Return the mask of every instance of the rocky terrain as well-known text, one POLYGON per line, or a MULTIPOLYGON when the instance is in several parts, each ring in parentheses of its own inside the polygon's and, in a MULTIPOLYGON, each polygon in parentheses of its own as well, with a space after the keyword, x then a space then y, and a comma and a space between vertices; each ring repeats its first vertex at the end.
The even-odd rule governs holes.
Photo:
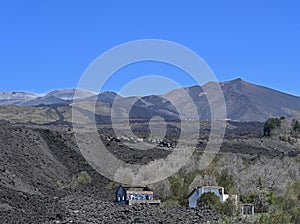
MULTIPOLYGON (((231 191, 246 199, 250 194, 261 195, 263 191, 278 195, 284 194, 290 185, 300 179, 300 160, 299 127, 291 132, 292 117, 299 115, 300 98, 292 96, 237 79, 229 82, 220 83, 227 107, 228 117, 222 121, 226 126, 226 133, 220 149, 215 155, 205 151, 208 142, 211 126, 210 121, 210 112, 207 103, 205 90, 213 89, 216 83, 209 83, 202 87, 197 86, 175 90, 163 96, 152 96, 123 98, 112 92, 108 92, 97 95, 91 92, 70 90, 53 91, 43 96, 27 93, 0 93, 0 170, 0 215, 1 223, 179 223, 220 223, 225 217, 207 206, 194 209, 187 208, 187 196, 196 187, 203 185, 221 185, 220 176, 225 173, 231 191), (184 147, 189 147, 190 139, 197 139, 198 143, 189 162, 171 177, 149 186, 154 192, 155 197, 163 202, 161 207, 141 206, 120 206, 114 203, 115 191, 118 184, 104 177, 94 170, 82 155, 77 145, 72 125, 83 125, 87 130, 95 118, 99 137, 108 150, 117 158, 129 164, 147 164, 159 159, 168 157, 177 147, 179 138, 184 147), (199 133, 193 129, 181 136, 181 124, 176 108, 163 97, 175 100, 183 109, 183 118, 189 115, 190 107, 185 102, 182 91, 187 91, 197 106, 200 118, 205 120, 199 123, 199 133), (282 123, 282 127, 277 127, 265 137, 265 125, 260 121, 273 116, 285 116, 286 120, 282 123), (114 98, 118 98, 118 115, 121 132, 117 133, 111 124, 111 115, 114 98), (208 167, 203 168, 201 163, 203 155, 214 158, 208 167), (130 125, 122 126, 124 117, 128 112, 130 125), (126 107, 133 98, 136 101, 129 112, 126 107), (165 134, 161 135, 161 124, 166 124, 165 134), (78 120, 72 121, 72 113, 76 114, 78 120), (96 100, 95 115, 92 102, 96 100), (150 120, 155 116, 165 119, 150 120), (76 95, 76 102, 71 101, 76 95), (138 150, 135 145, 140 143, 138 150)), ((196 125, 195 121, 183 119, 189 128, 196 125)), ((241 223, 240 217, 230 222, 241 223)))
MULTIPOLYGON (((126 223, 202 223, 206 221, 216 222, 224 219, 221 215, 207 208, 189 209, 185 206, 177 208, 138 206, 129 207, 113 204, 117 184, 98 174, 86 161, 79 152, 71 126, 57 125, 12 124, 2 121, 0 132, 0 217, 2 223, 113 223, 117 222, 126 223), (83 173, 87 173, 89 177, 86 182, 78 179, 83 173)), ((196 151, 189 163, 170 179, 151 185, 155 193, 155 197, 164 201, 173 200, 174 195, 179 194, 184 198, 195 187, 207 184, 217 184, 217 174, 226 168, 234 178, 236 189, 238 194, 244 195, 256 189, 258 176, 262 178, 266 187, 280 194, 285 190, 289 183, 300 179, 299 169, 300 164, 296 158, 299 152, 297 146, 275 139, 263 138, 263 123, 236 123, 227 123, 227 130, 224 142, 212 165, 199 172, 199 162, 207 140, 207 133, 210 124, 202 125, 202 131, 196 151), (194 176, 185 180, 183 186, 179 179, 194 176), (172 185, 177 182, 175 190, 172 185)), ((150 150, 133 150, 124 143, 124 137, 117 138, 110 127, 106 125, 99 125, 99 131, 100 137, 110 151, 117 157, 129 163, 138 164, 144 164, 156 159, 166 157, 173 150, 168 144, 174 135, 164 139, 165 144, 154 143, 154 148, 150 150)), ((136 133, 147 133, 146 129, 142 126, 136 126, 136 133)))
MULTIPOLYGON (((119 221, 126 223, 130 223, 147 222, 150 218, 155 223, 159 222, 166 223, 165 220, 169 220, 169 222, 179 222, 185 219, 197 221, 206 220, 215 220, 219 219, 219 215, 209 210, 205 210, 183 212, 180 216, 178 211, 173 211, 159 208, 137 207, 130 208, 113 204, 115 189, 107 187, 110 181, 95 172, 87 163, 81 155, 76 147, 72 133, 67 127, 52 127, 26 126, 2 124, 0 134, 1 153, 0 160, 0 214, 2 223, 112 223, 119 221), (82 171, 87 171, 91 177, 92 182, 86 185, 76 184, 72 185, 72 181, 82 171), (133 216, 134 212, 138 214, 133 216)), ((149 159, 163 155, 162 150, 158 150, 151 155, 150 154, 149 159)), ((131 158, 142 159, 144 155, 133 157, 128 156, 127 159, 131 158)), ((110 141, 113 146, 118 147, 117 142, 110 141)))

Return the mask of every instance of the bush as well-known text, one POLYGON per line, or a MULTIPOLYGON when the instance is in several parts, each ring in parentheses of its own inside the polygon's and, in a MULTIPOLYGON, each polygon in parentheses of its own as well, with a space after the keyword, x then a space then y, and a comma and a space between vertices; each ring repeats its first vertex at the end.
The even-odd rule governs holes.
POLYGON ((64 187, 63 183, 62 182, 58 180, 58 182, 57 180, 54 184, 54 187, 57 189, 63 189, 64 187))
POLYGON ((216 178, 219 185, 219 186, 224 187, 225 194, 226 193, 231 194, 235 194, 235 191, 234 180, 233 176, 229 174, 228 169, 225 169, 221 171, 221 174, 217 175, 217 178, 216 178))
POLYGON ((291 216, 292 223, 300 223, 300 180, 298 180, 298 181, 291 185, 289 187, 285 194, 281 197, 278 197, 276 200, 276 205, 278 210, 281 210, 286 212, 290 214, 291 216))
POLYGON ((295 138, 299 137, 300 131, 300 123, 297 119, 293 119, 292 122, 292 130, 291 132, 293 137, 297 137, 295 138))
POLYGON ((258 199, 258 195, 253 192, 251 192, 246 195, 241 195, 241 201, 244 203, 252 203, 254 202, 257 197, 258 199))
POLYGON ((91 177, 88 173, 87 171, 83 171, 79 173, 77 177, 75 176, 73 176, 71 182, 69 183, 64 184, 64 183, 60 181, 56 181, 54 184, 54 187, 58 189, 62 189, 67 188, 75 189, 77 187, 81 185, 85 185, 90 183, 92 182, 92 178, 91 177))
POLYGON ((258 186, 260 190, 263 190, 264 188, 264 184, 261 176, 259 176, 258 181, 258 186))
POLYGON ((284 118, 282 117, 280 118, 269 118, 264 124, 264 135, 265 137, 269 137, 271 135, 271 131, 276 128, 281 126, 281 123, 284 118))
POLYGON ((234 216, 237 212, 237 208, 234 200, 232 199, 228 199, 223 203, 221 202, 219 198, 215 193, 211 192, 209 192, 202 194, 199 198, 197 203, 201 206, 204 205, 208 206, 212 209, 224 215, 230 216, 234 216))
POLYGON ((256 223, 258 224, 262 224, 289 223, 300 223, 300 181, 297 181, 297 182, 289 186, 289 187, 285 193, 281 196, 276 197, 273 195, 269 195, 269 200, 273 201, 273 205, 269 212, 269 213, 260 216, 256 223))
POLYGON ((87 171, 83 171, 78 175, 77 179, 77 183, 80 185, 83 185, 91 183, 92 179, 90 175, 89 175, 87 171))
POLYGON ((170 186, 170 192, 168 197, 167 200, 176 201, 177 201, 181 204, 179 205, 185 206, 187 205, 187 201, 186 199, 190 192, 189 186, 190 186, 192 182, 199 173, 197 171, 193 172, 189 172, 179 171, 177 174, 170 177, 168 179, 170 186))
POLYGON ((244 203, 250 203, 254 204, 256 213, 260 213, 267 212, 272 205, 276 204, 276 197, 273 191, 263 189, 261 192, 255 193, 251 192, 247 195, 245 196, 241 196, 241 201, 244 203))
POLYGON ((219 198, 215 193, 211 192, 208 192, 203 194, 198 198, 197 203, 197 204, 201 206, 204 205, 208 206, 213 209, 217 210, 220 207, 221 203, 219 198))
POLYGON ((291 223, 291 218, 290 214, 287 213, 283 211, 277 211, 269 214, 265 214, 261 215, 257 221, 256 220, 255 224, 286 224, 291 223))
POLYGON ((293 119, 292 122, 292 130, 296 132, 300 132, 300 123, 297 119, 293 119))
POLYGON ((221 205, 219 209, 219 212, 224 215, 230 216, 234 216, 237 212, 237 208, 235 202, 236 201, 232 199, 228 199, 222 204, 221 205))

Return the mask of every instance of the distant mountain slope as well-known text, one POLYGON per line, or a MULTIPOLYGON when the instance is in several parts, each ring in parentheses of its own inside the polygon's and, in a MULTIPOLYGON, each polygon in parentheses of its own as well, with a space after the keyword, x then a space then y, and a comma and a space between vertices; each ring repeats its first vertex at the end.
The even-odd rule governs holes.
MULTIPOLYGON (((222 88, 226 99, 227 107, 229 109, 228 113, 232 118, 239 111, 243 108, 238 103, 230 104, 229 102, 238 98, 237 96, 235 97, 229 95, 232 94, 238 94, 239 97, 243 97, 246 99, 243 102, 247 109, 244 114, 245 120, 252 120, 256 118, 250 118, 253 113, 257 116, 258 120, 265 120, 266 118, 283 116, 290 117, 297 115, 300 111, 300 97, 294 96, 287 94, 265 87, 249 83, 239 79, 229 82, 220 83, 222 88), (245 116, 250 111, 252 113, 245 116), (247 102, 247 104, 244 103, 247 102)), ((236 117, 240 120, 240 116, 236 117)))
POLYGON ((39 97, 29 101, 19 103, 18 105, 21 106, 31 106, 44 105, 61 104, 67 104, 71 101, 69 101, 58 98, 54 96, 47 96, 47 95, 43 97, 39 97))
POLYGON ((96 94, 89 91, 82 90, 70 89, 66 89, 62 90, 56 90, 52 91, 45 96, 52 96, 65 100, 73 100, 74 98, 75 92, 76 90, 76 99, 83 99, 89 97, 95 96, 96 94))
POLYGON ((29 101, 38 97, 40 96, 38 95, 33 93, 21 92, 0 92, 0 105, 17 105, 17 104, 22 102, 29 101))
POLYGON ((64 90, 54 90, 43 96, 31 93, 17 92, 4 92, 0 93, 0 105, 7 106, 36 106, 40 105, 65 104, 69 104, 74 98, 75 92, 76 90, 76 99, 82 99, 95 96, 96 94, 88 91, 82 90, 70 89, 66 89, 64 90))
POLYGON ((0 92, 0 100, 26 100, 35 98, 39 96, 39 95, 33 93, 21 92, 0 92))
MULTIPOLYGON (((175 120, 179 119, 179 113, 176 108, 171 102, 175 102, 177 106, 181 111, 180 115, 184 118, 188 118, 195 117, 197 112, 200 120, 211 120, 211 109, 207 97, 207 93, 214 94, 217 84, 221 87, 225 101, 227 110, 227 114, 226 119, 241 121, 258 121, 262 122, 271 117, 278 117, 283 116, 288 118, 300 116, 300 97, 290 95, 265 87, 249 83, 240 79, 220 83, 210 82, 201 87, 197 86, 188 87, 174 90, 164 95, 158 96, 154 95, 141 97, 136 96, 124 98, 113 92, 105 92, 97 95, 87 91, 77 90, 76 95, 76 104, 85 115, 93 112, 95 106, 93 101, 97 101, 95 110, 98 118, 111 116, 112 108, 115 115, 119 118, 126 118, 129 114, 131 118, 135 118, 150 119, 155 116, 160 116, 167 120, 175 120), (192 101, 187 99, 185 93, 189 94, 192 101), (191 109, 196 105, 197 111, 191 109)), ((41 97, 35 94, 25 93, 0 93, 0 105, 31 106, 45 105, 51 107, 51 105, 62 105, 69 108, 72 105, 75 89, 70 89, 66 90, 59 90, 53 91, 41 97)), ((212 102, 216 105, 220 105, 221 99, 219 96, 215 95, 212 102)), ((71 110, 68 109, 63 116, 70 120, 71 114, 71 110)))
MULTIPOLYGON (((223 92, 227 110, 227 118, 232 120, 243 121, 264 121, 271 117, 278 117, 282 116, 289 117, 293 117, 300 114, 300 97, 290 95, 265 87, 249 83, 240 79, 236 79, 234 80, 220 83, 221 88, 223 92)), ((184 104, 188 101, 183 96, 182 91, 187 91, 197 106, 200 119, 210 119, 210 108, 206 96, 206 92, 202 89, 213 89, 218 83, 210 82, 203 86, 204 87, 196 86, 174 90, 163 96, 175 100, 185 106, 185 113, 188 114, 191 106, 184 104)), ((213 100, 217 101, 221 99, 216 98, 213 100)))
POLYGON ((163 97, 153 95, 151 96, 147 96, 139 98, 133 106, 130 112, 130 117, 135 118, 139 118, 150 119, 155 116, 160 116, 164 118, 166 120, 175 120, 179 119, 178 112, 174 106, 171 102, 163 98, 163 97))
POLYGON ((114 101, 114 100, 116 97, 121 98, 122 98, 122 97, 113 92, 106 91, 108 92, 99 93, 101 94, 91 96, 86 98, 83 98, 82 101, 93 101, 97 100, 99 102, 106 103, 110 105, 112 105, 114 101))

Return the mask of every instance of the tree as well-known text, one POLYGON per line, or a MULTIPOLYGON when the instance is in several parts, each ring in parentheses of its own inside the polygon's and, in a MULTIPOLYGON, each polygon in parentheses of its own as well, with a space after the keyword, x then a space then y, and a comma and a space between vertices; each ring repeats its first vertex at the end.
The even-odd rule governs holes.
POLYGON ((245 196, 241 196, 241 201, 244 203, 253 203, 255 207, 255 212, 258 213, 262 213, 267 212, 270 208, 272 206, 275 204, 276 196, 272 191, 260 187, 259 185, 259 192, 253 193, 255 192, 250 192, 249 194, 245 196))
POLYGON ((300 123, 297 119, 293 119, 292 122, 292 127, 294 131, 300 132, 300 123))
POLYGON ((271 135, 271 131, 276 128, 281 126, 281 123, 284 118, 282 117, 280 118, 269 118, 264 124, 264 136, 267 137, 271 135))
POLYGON ((300 122, 296 119, 294 118, 292 121, 292 136, 297 137, 298 135, 299 133, 300 135, 300 122))
POLYGON ((221 202, 219 198, 215 193, 211 192, 208 192, 201 195, 198 200, 198 205, 206 205, 210 207, 212 209, 224 215, 230 216, 234 216, 236 214, 237 210, 236 204, 234 199, 228 199, 223 203, 221 202))
POLYGON ((233 199, 227 199, 222 205, 221 203, 220 209, 220 213, 224 215, 230 216, 234 216, 237 212, 237 207, 235 203, 235 200, 233 199))
POLYGON ((221 204, 219 197, 214 193, 212 192, 208 192, 203 194, 199 197, 198 202, 197 200, 198 205, 206 205, 210 207, 212 209, 218 210, 221 204))

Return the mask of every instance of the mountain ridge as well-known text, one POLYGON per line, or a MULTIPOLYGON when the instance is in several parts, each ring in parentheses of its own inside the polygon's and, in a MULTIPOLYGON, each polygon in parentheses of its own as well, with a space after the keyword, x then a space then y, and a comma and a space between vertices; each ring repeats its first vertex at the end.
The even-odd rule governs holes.
POLYGON ((210 103, 218 105, 222 100, 222 96, 224 98, 227 110, 227 115, 225 119, 239 121, 258 121, 262 122, 271 117, 279 117, 283 116, 289 118, 300 116, 300 97, 278 91, 271 88, 247 82, 239 78, 230 81, 220 82, 209 82, 202 86, 197 85, 175 89, 163 95, 135 96, 127 97, 123 97, 114 92, 108 91, 97 94, 88 91, 72 89, 58 90, 51 91, 43 96, 29 93, 0 93, 0 106, 42 106, 63 105, 69 107, 73 105, 73 97, 76 96, 74 104, 81 104, 80 108, 90 112, 94 101, 97 101, 98 112, 100 117, 104 115, 107 116, 111 111, 114 106, 120 119, 125 118, 129 115, 132 118, 142 118, 148 120, 155 116, 160 116, 167 120, 178 120, 182 118, 199 117, 199 120, 211 120, 211 112, 210 103), (213 101, 209 103, 207 99, 207 91, 213 95, 218 84, 223 92, 223 96, 216 95, 212 97, 213 101), (192 108, 196 106, 197 114, 192 114, 196 112, 192 108), (187 99, 186 93, 188 93, 190 100, 187 99), (179 116, 178 107, 180 108, 180 118, 179 116), (173 102, 178 106, 174 107, 173 102), (11 96, 14 96, 13 100, 11 96))

